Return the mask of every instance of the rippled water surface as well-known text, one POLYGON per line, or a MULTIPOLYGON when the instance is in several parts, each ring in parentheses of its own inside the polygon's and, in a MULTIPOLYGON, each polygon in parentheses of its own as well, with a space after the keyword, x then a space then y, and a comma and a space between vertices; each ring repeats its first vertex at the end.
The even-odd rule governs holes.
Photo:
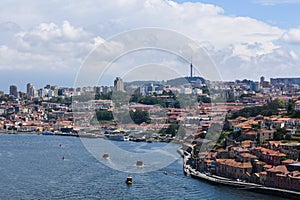
MULTIPOLYGON (((184 176, 182 170, 182 160, 180 158, 170 165, 160 170, 152 172, 133 174, 134 184, 130 186, 125 185, 126 173, 114 170, 104 165, 92 156, 86 149, 79 138, 58 136, 28 135, 12 135, 2 134, 0 137, 0 199, 217 199, 272 199, 274 200, 279 198, 236 189, 223 186, 214 186, 190 177, 184 176)), ((152 143, 114 142, 114 144, 119 146, 123 149, 132 151, 162 146, 166 144, 152 143)))

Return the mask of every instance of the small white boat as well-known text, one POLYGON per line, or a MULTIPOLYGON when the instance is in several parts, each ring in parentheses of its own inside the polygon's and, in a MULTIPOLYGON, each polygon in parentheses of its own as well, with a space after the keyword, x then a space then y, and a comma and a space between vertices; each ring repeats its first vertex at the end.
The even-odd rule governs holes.
POLYGON ((118 141, 128 141, 129 139, 129 138, 123 135, 118 134, 116 135, 111 134, 111 135, 108 136, 108 139, 118 141))

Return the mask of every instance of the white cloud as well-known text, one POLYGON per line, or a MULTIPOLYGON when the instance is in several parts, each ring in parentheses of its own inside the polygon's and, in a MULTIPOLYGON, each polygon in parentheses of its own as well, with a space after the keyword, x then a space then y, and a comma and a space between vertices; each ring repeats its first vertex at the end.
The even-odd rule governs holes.
POLYGON ((95 45, 101 41, 100 37, 93 38, 91 34, 85 31, 80 27, 74 27, 69 21, 64 21, 60 26, 52 22, 48 23, 42 23, 27 31, 14 31, 11 37, 12 42, 1 46, 0 51, 1 51, 0 70, 55 70, 77 70, 84 58, 95 45))
POLYGON ((56 40, 58 39, 64 41, 66 41, 87 40, 89 38, 90 34, 85 31, 84 31, 82 27, 75 28, 75 27, 71 25, 69 21, 63 21, 62 25, 60 27, 54 23, 53 22, 49 23, 42 23, 33 29, 34 30, 28 31, 23 33, 25 37, 30 37, 42 40, 43 41, 47 41, 56 40))
MULTIPOLYGON (((118 33, 132 29, 146 27, 160 27, 180 32, 192 38, 204 46, 208 51, 216 59, 216 63, 228 70, 238 71, 242 74, 249 74, 248 65, 263 66, 272 65, 273 70, 277 63, 284 63, 293 67, 298 60, 297 52, 287 49, 283 49, 278 42, 281 38, 283 42, 294 43, 299 41, 298 32, 291 30, 287 32, 279 28, 249 17, 243 17, 227 16, 222 8, 211 4, 186 2, 180 4, 172 1, 162 0, 133 0, 97 1, 91 0, 81 1, 77 0, 71 1, 39 1, 31 0, 25 2, 16 0, 2 0, 0 4, 0 20, 14 22, 8 26, 0 26, 0 35, 6 33, 5 37, 0 37, 1 53, 0 69, 18 69, 26 63, 27 69, 51 68, 54 70, 59 68, 74 70, 78 69, 84 59, 93 48, 104 41, 102 38, 109 38, 118 33), (285 53, 281 56, 279 50, 285 53)), ((275 3, 280 1, 265 1, 258 2, 275 3)))
POLYGON ((291 29, 287 31, 282 35, 281 40, 284 42, 291 44, 300 44, 300 28, 294 28, 292 29, 291 29))
MULTIPOLYGON (((41 40, 48 41, 55 38, 60 37, 61 37, 61 32, 59 28, 56 24, 52 23, 46 24, 48 23, 42 23, 32 31, 29 34, 34 37, 39 37, 41 40)), ((20 36, 27 34, 24 32, 23 34, 22 32, 20 36)))
MULTIPOLYGON (((36 11, 31 8, 33 15, 41 15, 36 19, 47 19, 44 21, 32 20, 32 25, 41 24, 51 19, 53 23, 59 24, 66 19, 72 23, 79 24, 90 32, 103 37, 110 37, 115 34, 132 29, 144 27, 161 27, 178 31, 200 41, 209 41, 219 48, 234 43, 257 42, 272 41, 280 37, 282 30, 249 17, 234 17, 224 15, 224 10, 217 6, 211 4, 195 3, 188 2, 180 4, 172 1, 162 0, 148 0, 144 1, 136 0, 129 1, 119 0, 111 1, 107 2, 90 0, 84 1, 75 0, 71 5, 65 2, 60 2, 60 6, 57 6, 56 2, 46 5, 43 1, 35 4, 36 11), (56 10, 52 12, 41 13, 45 6, 48 6, 48 10, 56 10)), ((66 22, 63 30, 67 33, 73 32, 66 22)), ((24 3, 20 3, 11 10, 18 10, 18 7, 24 6, 24 3)), ((3 19, 7 18, 7 11, 0 15, 3 19)), ((12 19, 15 18, 17 23, 23 21, 13 15, 12 19)), ((20 17, 25 13, 19 12, 20 17)))
POLYGON ((282 77, 299 76, 299 56, 296 52, 282 48, 278 48, 267 54, 249 56, 239 55, 234 54, 234 48, 231 47, 218 52, 211 52, 211 56, 215 61, 224 79, 229 80, 234 80, 237 78, 241 79, 245 78, 249 79, 258 80, 260 75, 264 75, 270 77, 282 77))
POLYGON ((85 32, 82 28, 76 28, 71 25, 68 21, 64 21, 62 27, 62 32, 66 38, 68 38, 72 40, 76 40, 82 38, 82 37, 86 39, 89 34, 85 32))
POLYGON ((34 67, 31 63, 31 62, 35 62, 36 64, 49 66, 47 65, 50 64, 55 60, 49 60, 50 56, 44 56, 35 54, 25 53, 19 52, 9 48, 6 46, 0 46, 0 60, 1 58, 0 68, 1 70, 5 69, 5 70, 9 69, 10 70, 29 70, 34 69, 34 67), (12 63, 14 63, 14 67, 6 67, 12 65, 12 63))
POLYGON ((298 61, 299 59, 299 57, 292 49, 289 53, 292 59, 298 61))

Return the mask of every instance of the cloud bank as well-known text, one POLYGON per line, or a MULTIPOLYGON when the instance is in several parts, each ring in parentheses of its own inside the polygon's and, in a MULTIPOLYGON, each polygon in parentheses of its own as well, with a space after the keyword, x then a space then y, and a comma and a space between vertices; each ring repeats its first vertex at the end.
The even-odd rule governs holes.
MULTIPOLYGON (((137 0, 94 1, 90 0, 84 1, 75 0, 71 1, 36 1, 32 0, 24 2, 15 0, 11 1, 3 0, 0 4, 0 71, 11 70, 32 70, 52 73, 72 71, 77 71, 90 51, 94 49, 96 45, 118 33, 142 27, 156 27, 170 29, 186 35, 199 43, 208 53, 212 57, 224 79, 229 80, 240 78, 247 78, 258 79, 259 75, 266 74, 272 76, 287 75, 285 76, 298 75, 294 72, 288 73, 299 65, 298 52, 292 49, 288 44, 298 44, 300 40, 300 29, 283 30, 277 27, 249 17, 230 16, 226 15, 221 7, 210 4, 188 2, 184 3, 177 3, 173 1, 161 0, 147 0, 143 1, 137 0)), ((280 1, 265 1, 258 2, 273 4, 280 1)), ((284 1, 292 3, 296 1, 284 1)))

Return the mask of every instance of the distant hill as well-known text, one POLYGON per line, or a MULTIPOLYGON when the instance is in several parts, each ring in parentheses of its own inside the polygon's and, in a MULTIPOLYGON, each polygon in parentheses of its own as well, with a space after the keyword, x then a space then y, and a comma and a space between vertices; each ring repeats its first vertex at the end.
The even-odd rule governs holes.
POLYGON ((125 82, 124 84, 125 86, 134 85, 139 86, 151 83, 156 84, 161 84, 165 85, 178 86, 183 85, 189 83, 194 83, 198 81, 199 79, 202 83, 206 83, 206 80, 204 78, 200 77, 180 77, 178 78, 177 78, 165 81, 150 81, 152 80, 146 81, 139 81, 125 82))
POLYGON ((139 81, 125 82, 124 85, 127 86, 133 85, 140 86, 145 85, 150 83, 157 84, 162 84, 162 82, 160 81, 154 81, 148 80, 150 81, 139 81))
POLYGON ((206 83, 206 80, 204 78, 200 77, 179 77, 181 78, 177 78, 169 80, 165 83, 168 85, 175 86, 185 85, 184 84, 190 83, 194 83, 198 81, 199 79, 202 83, 206 83))

